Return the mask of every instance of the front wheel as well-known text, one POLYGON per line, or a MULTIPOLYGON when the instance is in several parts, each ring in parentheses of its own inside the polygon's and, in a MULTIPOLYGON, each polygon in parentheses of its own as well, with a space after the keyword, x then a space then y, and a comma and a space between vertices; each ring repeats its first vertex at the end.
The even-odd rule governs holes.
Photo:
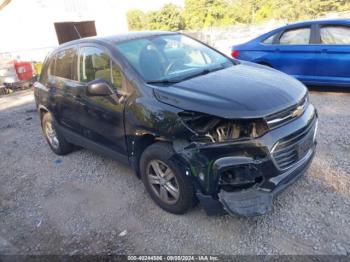
POLYGON ((171 160, 171 157, 174 153, 171 146, 165 143, 155 143, 146 149, 142 155, 140 162, 140 168, 143 182, 148 192, 155 203, 163 209, 171 213, 178 214, 184 214, 193 206, 195 202, 194 189, 191 181, 174 161, 171 160))

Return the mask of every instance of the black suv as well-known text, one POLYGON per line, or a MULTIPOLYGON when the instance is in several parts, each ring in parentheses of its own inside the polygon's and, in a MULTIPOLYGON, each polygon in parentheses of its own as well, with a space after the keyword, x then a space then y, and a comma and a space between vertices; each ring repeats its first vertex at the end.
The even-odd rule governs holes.
POLYGON ((209 215, 226 212, 248 216, 264 214, 271 208, 274 197, 303 174, 311 162, 315 152, 317 123, 317 112, 309 101, 307 89, 298 81, 273 69, 255 64, 231 59, 208 46, 185 35, 168 32, 141 32, 102 38, 89 38, 66 43, 50 54, 44 63, 40 81, 35 84, 35 96, 44 134, 52 150, 59 155, 64 155, 72 151, 74 145, 92 149, 113 158, 129 163, 143 181, 151 197, 159 206, 167 211, 178 214, 184 213, 199 200, 209 215))

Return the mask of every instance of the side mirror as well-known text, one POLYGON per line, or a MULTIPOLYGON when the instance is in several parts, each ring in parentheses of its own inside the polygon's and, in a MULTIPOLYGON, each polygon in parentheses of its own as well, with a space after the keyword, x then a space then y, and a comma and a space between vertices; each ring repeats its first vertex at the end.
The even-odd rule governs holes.
POLYGON ((109 85, 105 80, 101 79, 98 79, 88 83, 87 88, 87 95, 92 96, 109 96, 113 94, 109 85))

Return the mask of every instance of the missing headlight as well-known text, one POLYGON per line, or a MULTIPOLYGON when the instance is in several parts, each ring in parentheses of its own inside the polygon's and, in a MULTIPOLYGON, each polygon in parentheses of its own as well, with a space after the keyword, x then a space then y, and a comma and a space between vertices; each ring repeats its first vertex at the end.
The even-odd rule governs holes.
POLYGON ((184 123, 194 134, 192 140, 204 142, 221 142, 230 141, 247 138, 256 138, 263 135, 267 132, 268 128, 265 121, 261 119, 241 120, 229 120, 216 117, 204 114, 193 112, 183 112, 179 114, 182 119, 184 123))
POLYGON ((220 177, 218 183, 219 187, 223 189, 228 192, 234 191, 238 189, 240 190, 245 188, 246 189, 253 186, 253 185, 261 183, 263 180, 262 176, 259 173, 256 167, 248 165, 237 166, 226 170, 220 173, 220 177))

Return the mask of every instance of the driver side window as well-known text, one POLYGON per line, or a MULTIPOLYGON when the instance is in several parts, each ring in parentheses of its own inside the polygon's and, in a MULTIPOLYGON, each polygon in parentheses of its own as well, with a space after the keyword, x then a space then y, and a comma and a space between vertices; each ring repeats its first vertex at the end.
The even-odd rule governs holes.
POLYGON ((171 62, 180 58, 182 58, 186 65, 187 64, 188 64, 196 66, 201 66, 212 63, 213 62, 208 55, 207 55, 200 50, 194 48, 189 45, 187 45, 178 41, 172 40, 168 40, 164 48, 164 52, 169 62, 170 61, 171 62), (183 51, 186 50, 185 52, 183 51))
POLYGON ((190 64, 191 63, 198 65, 204 65, 212 63, 212 62, 209 56, 206 55, 202 52, 198 50, 191 50, 189 53, 190 64))
POLYGON ((87 83, 100 78, 110 83, 111 87, 112 87, 116 90, 122 89, 122 76, 121 72, 117 66, 112 60, 108 54, 103 50, 99 48, 95 47, 82 47, 80 50, 80 59, 79 63, 80 73, 80 81, 86 83, 87 83))

